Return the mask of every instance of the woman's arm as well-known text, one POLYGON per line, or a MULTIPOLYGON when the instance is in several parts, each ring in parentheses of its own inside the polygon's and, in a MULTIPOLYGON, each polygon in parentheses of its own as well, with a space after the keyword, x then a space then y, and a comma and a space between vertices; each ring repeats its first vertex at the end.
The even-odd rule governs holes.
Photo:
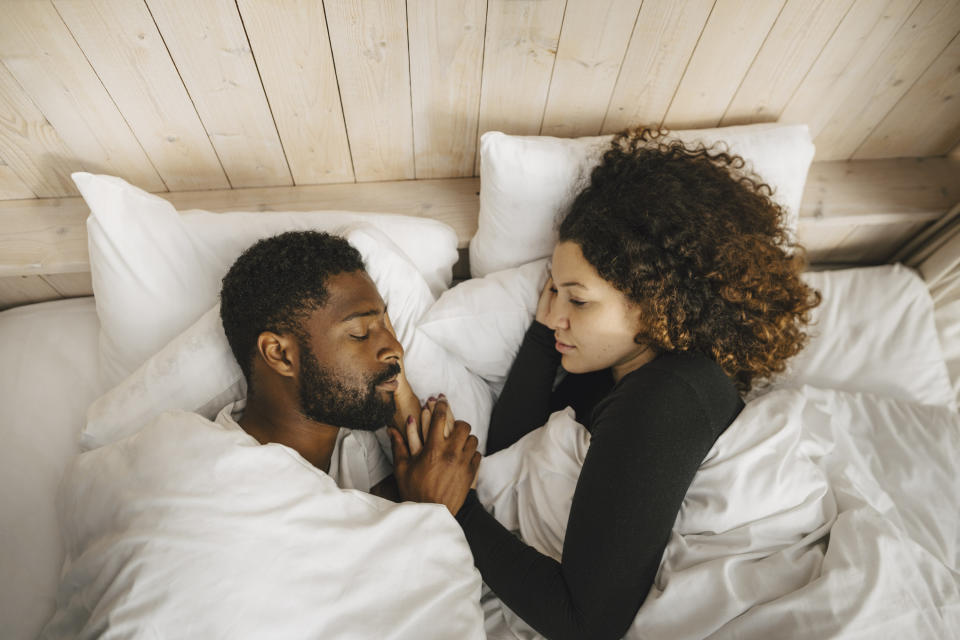
POLYGON ((543 425, 549 416, 552 387, 560 361, 560 355, 554 347, 555 341, 552 330, 535 320, 528 329, 500 395, 492 411, 487 439, 487 455, 508 447, 534 429, 543 425))
POLYGON ((543 425, 550 414, 550 396, 561 357, 556 349, 553 331, 543 324, 555 294, 552 281, 549 277, 539 299, 535 320, 528 329, 493 410, 488 431, 486 451, 488 455, 510 446, 532 430, 543 425))
POLYGON ((653 583, 662 554, 689 484, 716 436, 707 411, 687 384, 662 371, 639 372, 632 374, 629 384, 621 384, 599 405, 590 446, 573 496, 561 564, 529 547, 501 526, 471 494, 457 515, 484 580, 509 608, 547 638, 620 638, 625 633, 653 583))

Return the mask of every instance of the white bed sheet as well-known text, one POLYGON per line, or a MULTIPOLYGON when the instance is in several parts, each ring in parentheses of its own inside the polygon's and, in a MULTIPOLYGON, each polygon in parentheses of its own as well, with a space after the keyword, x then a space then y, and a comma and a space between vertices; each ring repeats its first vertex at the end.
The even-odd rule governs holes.
POLYGON ((3 444, 0 455, 0 573, 3 577, 0 592, 0 628, 5 639, 16 640, 34 638, 52 612, 64 552, 54 504, 57 489, 67 463, 78 453, 78 438, 87 405, 102 392, 97 385, 97 355, 99 326, 92 297, 34 304, 0 312, 0 436, 3 444))

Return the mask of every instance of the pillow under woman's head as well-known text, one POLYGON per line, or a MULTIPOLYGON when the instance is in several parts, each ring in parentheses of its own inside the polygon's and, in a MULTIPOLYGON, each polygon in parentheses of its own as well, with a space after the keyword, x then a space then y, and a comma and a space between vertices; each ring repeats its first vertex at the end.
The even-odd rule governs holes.
MULTIPOLYGON (((556 223, 569 209, 576 196, 588 183, 591 171, 599 162, 614 136, 565 139, 542 136, 515 136, 489 131, 481 139, 481 179, 478 229, 470 244, 470 271, 475 277, 518 266, 550 255, 556 242, 556 223)), ((806 125, 759 124, 714 129, 675 131, 669 135, 692 146, 712 147, 718 145, 743 158, 750 169, 772 189, 772 199, 784 209, 784 227, 791 235, 795 230, 807 173, 815 151, 806 125)))

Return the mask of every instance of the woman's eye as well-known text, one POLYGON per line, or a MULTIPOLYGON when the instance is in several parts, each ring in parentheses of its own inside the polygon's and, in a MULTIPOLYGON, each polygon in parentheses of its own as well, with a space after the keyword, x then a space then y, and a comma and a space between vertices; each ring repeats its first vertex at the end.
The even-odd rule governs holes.
POLYGON ((557 288, 555 287, 550 287, 549 291, 553 294, 557 294, 558 292, 557 288))
POLYGON ((580 307, 581 307, 586 304, 586 301, 574 299, 572 297, 569 302, 575 306, 580 307))
POLYGON ((360 341, 364 341, 368 339, 369 335, 369 333, 361 335, 356 335, 350 334, 349 337, 355 340, 360 341))

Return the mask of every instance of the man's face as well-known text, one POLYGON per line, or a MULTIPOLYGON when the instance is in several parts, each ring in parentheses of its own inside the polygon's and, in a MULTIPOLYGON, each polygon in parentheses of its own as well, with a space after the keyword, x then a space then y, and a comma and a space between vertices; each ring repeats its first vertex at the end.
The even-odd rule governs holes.
POLYGON ((399 360, 403 353, 402 346, 386 327, 385 306, 371 279, 364 271, 337 274, 327 280, 329 298, 323 307, 314 311, 303 326, 308 340, 300 345, 299 384, 301 411, 312 420, 349 429, 375 430, 389 423, 395 410, 394 393, 397 387, 396 378, 400 371, 399 360))

